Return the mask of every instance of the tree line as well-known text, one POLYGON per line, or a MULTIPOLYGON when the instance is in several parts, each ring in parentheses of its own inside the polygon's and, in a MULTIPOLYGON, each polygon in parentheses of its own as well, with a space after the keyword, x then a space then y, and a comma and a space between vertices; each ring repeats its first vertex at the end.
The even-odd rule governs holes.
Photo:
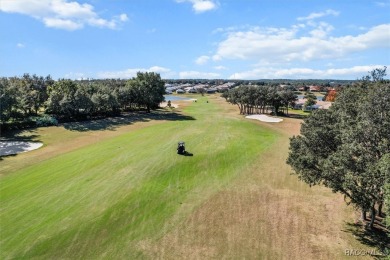
POLYGON ((299 137, 295 136, 290 139, 290 150, 287 162, 293 169, 300 179, 310 185, 323 185, 335 192, 343 194, 347 203, 352 205, 361 211, 363 221, 367 219, 366 212, 370 212, 370 221, 368 225, 372 230, 377 215, 383 216, 383 209, 387 208, 388 225, 390 225, 390 111, 390 82, 384 79, 386 68, 378 69, 371 72, 369 76, 363 78, 360 82, 341 90, 330 109, 316 111, 304 120, 299 137))
POLYGON ((286 113, 288 114, 288 107, 293 105, 297 100, 297 96, 292 90, 284 89, 278 89, 277 87, 268 85, 242 85, 223 93, 222 96, 230 103, 238 106, 240 114, 252 114, 273 112, 278 115, 280 108, 286 109, 286 113))
POLYGON ((67 79, 54 80, 49 76, 45 77, 34 75, 25 74, 21 77, 0 78, 0 104, 1 118, 0 122, 2 126, 9 126, 16 125, 21 122, 27 122, 38 115, 47 114, 57 119, 65 121, 70 120, 78 120, 101 116, 118 115, 121 111, 138 110, 145 110, 149 113, 152 109, 156 109, 164 99, 165 90, 164 83, 159 74, 151 72, 138 72, 136 77, 126 81, 122 80, 107 80, 75 81, 67 79))

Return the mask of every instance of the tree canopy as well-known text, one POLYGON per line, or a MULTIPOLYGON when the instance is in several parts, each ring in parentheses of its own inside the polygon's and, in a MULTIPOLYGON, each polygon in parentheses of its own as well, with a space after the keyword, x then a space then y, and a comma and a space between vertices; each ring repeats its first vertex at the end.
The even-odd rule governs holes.
POLYGON ((288 106, 292 104, 297 100, 297 96, 293 91, 289 90, 279 90, 277 87, 260 85, 250 86, 242 85, 223 93, 222 95, 229 103, 234 104, 238 106, 241 114, 245 114, 264 113, 269 110, 270 110, 277 114, 281 107, 286 107, 288 112, 288 106))
POLYGON ((60 120, 77 120, 105 116, 115 115, 123 111, 136 109, 150 111, 157 108, 164 99, 165 90, 163 80, 161 80, 160 75, 152 72, 138 72, 136 77, 126 81, 113 79, 101 80, 89 80, 77 81, 66 79, 61 79, 57 81, 52 80, 50 76, 44 77, 39 77, 35 75, 24 74, 22 77, 4 78, 0 78, 0 123, 2 127, 5 125, 17 125, 18 122, 21 127, 26 123, 30 123, 30 118, 38 116, 38 114, 46 113, 60 120))

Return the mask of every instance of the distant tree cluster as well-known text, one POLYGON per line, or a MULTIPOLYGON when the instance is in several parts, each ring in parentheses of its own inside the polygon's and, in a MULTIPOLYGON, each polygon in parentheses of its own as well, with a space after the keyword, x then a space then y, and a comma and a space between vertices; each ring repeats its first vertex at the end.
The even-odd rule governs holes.
POLYGON ((288 106, 293 104, 297 101, 297 96, 294 92, 290 90, 278 89, 277 87, 266 85, 254 85, 246 86, 248 85, 243 85, 223 93, 222 95, 229 103, 234 104, 238 106, 241 114, 248 114, 263 113, 270 112, 270 110, 278 115, 280 107, 286 108, 287 115, 288 113, 288 106))
MULTIPOLYGON (((383 79, 386 68, 374 70, 369 77, 365 77, 362 81, 352 86, 344 88, 337 96, 333 105, 327 110, 319 110, 312 113, 302 124, 300 135, 292 137, 290 141, 290 151, 287 161, 291 166, 300 179, 311 185, 322 185, 331 188, 333 192, 338 192, 344 195, 347 202, 361 210, 363 219, 366 219, 366 212, 370 212, 371 216, 369 227, 373 227, 376 214, 382 215, 383 204, 389 203, 390 192, 388 187, 390 179, 390 82, 383 79)), ((388 212, 390 205, 386 204, 388 212)))
POLYGON ((56 118, 63 120, 77 120, 100 116, 114 115, 127 110, 142 109, 149 112, 153 109, 157 108, 164 99, 165 90, 164 83, 161 79, 159 74, 148 72, 143 73, 139 72, 136 77, 126 81, 120 80, 107 80, 75 81, 64 79, 54 81, 50 76, 42 77, 26 74, 21 77, 5 78, 0 78, 0 100, 1 122, 2 126, 16 124, 15 122, 28 122, 30 118, 43 114, 48 114, 56 118))
POLYGON ((207 84, 212 86, 215 85, 223 84, 228 82, 232 82, 236 85, 263 85, 278 86, 282 84, 291 86, 295 88, 302 86, 306 87, 305 92, 310 85, 316 85, 321 87, 321 92, 325 92, 327 87, 345 86, 353 84, 357 80, 340 80, 318 79, 259 79, 255 80, 223 79, 165 79, 164 82, 171 84, 207 84))

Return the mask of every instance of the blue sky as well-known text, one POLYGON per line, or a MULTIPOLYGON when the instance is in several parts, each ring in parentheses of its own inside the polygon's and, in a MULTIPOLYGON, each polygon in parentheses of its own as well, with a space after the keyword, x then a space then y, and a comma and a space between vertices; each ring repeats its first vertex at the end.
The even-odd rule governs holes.
POLYGON ((139 71, 155 71, 166 79, 194 78, 225 79, 356 79, 366 75, 371 69, 390 65, 390 0, 215 0, 0 0, 0 76, 20 76, 27 73, 45 76, 49 74, 54 78, 131 78, 139 71))

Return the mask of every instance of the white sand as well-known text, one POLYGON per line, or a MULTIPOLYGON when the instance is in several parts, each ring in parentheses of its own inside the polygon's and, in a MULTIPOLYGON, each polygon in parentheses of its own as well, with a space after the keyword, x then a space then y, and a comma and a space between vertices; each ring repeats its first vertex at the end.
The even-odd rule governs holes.
MULTIPOLYGON (((169 102, 162 102, 161 104, 160 102, 160 107, 164 108, 167 107, 168 103, 169 102)), ((180 106, 176 103, 173 103, 171 100, 171 107, 177 108, 180 106)), ((196 99, 189 99, 187 100, 178 100, 181 101, 187 102, 186 101, 188 102, 189 101, 193 102, 198 100, 196 99)))
POLYGON ((251 119, 253 119, 265 122, 279 123, 279 122, 283 121, 283 119, 277 118, 276 117, 272 117, 262 114, 258 114, 256 115, 252 115, 246 116, 246 118, 251 119))
POLYGON ((11 155, 19 154, 20 153, 26 152, 40 148, 43 144, 38 142, 31 142, 13 141, 0 141, 0 156, 11 155))
MULTIPOLYGON (((166 102, 162 102, 161 104, 160 102, 160 107, 164 108, 167 107, 168 103, 166 102)), ((180 105, 171 102, 171 107, 178 108, 179 106, 180 105)))

